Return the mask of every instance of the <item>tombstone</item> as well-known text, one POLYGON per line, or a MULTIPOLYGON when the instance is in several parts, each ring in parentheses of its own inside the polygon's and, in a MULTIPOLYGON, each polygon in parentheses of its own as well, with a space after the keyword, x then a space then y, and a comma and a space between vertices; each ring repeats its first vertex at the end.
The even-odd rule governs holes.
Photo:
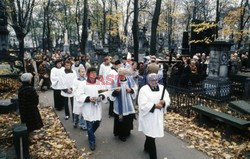
POLYGON ((12 126, 13 136, 13 140, 16 154, 17 158, 18 159, 26 159, 30 158, 29 151, 29 144, 28 133, 26 124, 22 123, 20 124, 16 124, 12 126))
POLYGON ((69 48, 68 37, 68 33, 66 29, 66 32, 64 34, 64 46, 63 44, 64 48, 63 52, 64 50, 64 55, 68 50, 69 52, 69 48))
POLYGON ((223 97, 229 97, 230 95, 230 82, 227 76, 228 74, 229 51, 232 44, 224 41, 216 41, 210 44, 210 55, 209 72, 208 77, 204 80, 203 85, 205 89, 205 94, 214 98, 216 98, 220 99, 223 97))
POLYGON ((6 53, 6 55, 9 48, 8 45, 8 40, 9 42, 8 38, 9 32, 7 29, 7 14, 6 9, 2 1, 0 1, 0 53, 6 53))
POLYGON ((183 32, 182 48, 182 55, 189 55, 189 43, 188 39, 189 37, 188 36, 188 32, 186 31, 183 32))

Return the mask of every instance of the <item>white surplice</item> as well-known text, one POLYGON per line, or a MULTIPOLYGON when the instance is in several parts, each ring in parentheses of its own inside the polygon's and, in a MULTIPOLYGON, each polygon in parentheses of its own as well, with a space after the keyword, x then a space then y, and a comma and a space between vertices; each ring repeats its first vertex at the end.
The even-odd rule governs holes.
POLYGON ((159 109, 155 108, 154 113, 150 112, 153 106, 159 102, 162 95, 162 92, 164 87, 162 85, 158 85, 159 87, 159 91, 152 91, 149 85, 144 85, 140 90, 138 98, 139 112, 139 118, 138 122, 139 122, 138 130, 143 132, 146 136, 149 136, 155 138, 164 136, 164 113, 166 113, 166 109, 168 105, 169 107, 170 101, 169 94, 166 89, 165 91, 164 98, 165 103, 165 107, 161 109, 159 109))
MULTIPOLYGON (((81 110, 81 112, 85 120, 90 121, 100 121, 102 116, 102 102, 107 102, 104 100, 101 102, 96 102, 95 104, 91 102, 85 102, 86 98, 89 97, 94 97, 98 98, 100 94, 99 95, 98 90, 102 90, 103 89, 103 85, 101 85, 101 82, 97 80, 97 82, 93 84, 89 83, 85 80, 85 82, 84 80, 80 86, 79 84, 77 91, 76 89, 75 95, 76 101, 82 103, 81 110)), ((105 98, 106 100, 106 97, 105 98)))
MULTIPOLYGON (((72 73, 66 73, 65 70, 65 68, 62 72, 61 77, 62 75, 62 80, 63 88, 61 89, 73 89, 73 82, 76 78, 77 80, 77 75, 75 71, 73 70, 72 69, 72 73)), ((73 97, 73 93, 70 94, 63 91, 61 91, 61 95, 65 97, 73 97)))
POLYGON ((62 71, 64 71, 64 67, 59 68, 61 69, 54 67, 53 67, 51 71, 50 78, 51 83, 51 87, 56 90, 61 90, 63 87, 62 71))

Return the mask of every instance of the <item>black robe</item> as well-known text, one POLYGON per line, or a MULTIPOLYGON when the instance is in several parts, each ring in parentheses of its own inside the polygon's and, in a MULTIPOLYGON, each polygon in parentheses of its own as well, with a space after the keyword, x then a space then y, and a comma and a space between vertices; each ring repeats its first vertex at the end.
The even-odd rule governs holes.
POLYGON ((39 98, 35 90, 31 85, 27 83, 23 83, 23 84, 20 88, 18 93, 19 105, 20 114, 22 123, 26 123, 29 132, 39 129, 43 126, 43 123, 38 109, 37 106, 39 102, 39 98))

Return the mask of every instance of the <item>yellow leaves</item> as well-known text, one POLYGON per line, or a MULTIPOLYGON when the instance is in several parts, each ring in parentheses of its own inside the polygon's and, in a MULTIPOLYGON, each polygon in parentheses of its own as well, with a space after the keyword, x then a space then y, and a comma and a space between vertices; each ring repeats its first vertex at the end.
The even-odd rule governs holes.
POLYGON ((43 120, 44 126, 42 129, 35 131, 33 135, 29 137, 31 141, 30 151, 32 155, 35 158, 76 158, 80 157, 79 154, 78 150, 76 149, 75 142, 69 138, 68 134, 66 133, 59 120, 55 113, 53 111, 51 107, 48 107, 44 108, 39 108, 40 113, 43 120))
MULTIPOLYGON (((199 40, 191 40, 190 43, 204 43, 208 44, 212 42, 212 40, 208 37, 203 38, 205 39, 199 40)), ((214 34, 213 36, 215 36, 214 34)))
POLYGON ((183 140, 189 141, 187 142, 191 144, 186 148, 196 148, 206 153, 213 158, 229 158, 227 159, 236 158, 245 158, 243 157, 242 156, 243 152, 247 150, 250 151, 250 139, 246 137, 244 137, 240 135, 233 135, 230 140, 225 140, 224 138, 224 134, 221 129, 217 127, 215 128, 209 128, 205 126, 198 126, 195 118, 187 118, 175 113, 168 113, 165 117, 166 122, 165 123, 165 129, 170 132, 175 134, 177 136, 183 140))
POLYGON ((196 23, 192 23, 189 25, 195 29, 193 31, 197 33, 198 34, 206 30, 213 28, 217 26, 217 24, 213 22, 201 22, 203 23, 194 24, 196 23))

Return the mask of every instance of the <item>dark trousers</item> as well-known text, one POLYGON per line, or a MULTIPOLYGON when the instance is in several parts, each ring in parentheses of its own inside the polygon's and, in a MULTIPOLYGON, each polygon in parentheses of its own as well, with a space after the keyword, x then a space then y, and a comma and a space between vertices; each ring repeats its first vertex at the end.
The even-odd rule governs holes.
POLYGON ((113 104, 114 102, 109 100, 110 105, 109 106, 109 114, 110 118, 112 116, 114 116, 113 109, 113 104))
POLYGON ((64 103, 63 98, 61 95, 61 90, 54 90, 54 105, 55 109, 60 110, 63 108, 63 101, 64 103))
POLYGON ((63 102, 64 100, 65 115, 66 116, 70 116, 69 105, 68 106, 68 101, 70 98, 72 112, 72 118, 73 116, 73 97, 62 97, 64 98, 63 102))
POLYGON ((100 125, 100 122, 102 121, 86 121, 87 126, 88 140, 90 145, 92 146, 96 144, 95 137, 95 135, 94 134, 97 129, 100 125))
POLYGON ((156 146, 155 142, 155 138, 154 138, 147 136, 146 137, 146 138, 144 146, 144 150, 149 153, 150 157, 150 159, 157 159, 156 146))

